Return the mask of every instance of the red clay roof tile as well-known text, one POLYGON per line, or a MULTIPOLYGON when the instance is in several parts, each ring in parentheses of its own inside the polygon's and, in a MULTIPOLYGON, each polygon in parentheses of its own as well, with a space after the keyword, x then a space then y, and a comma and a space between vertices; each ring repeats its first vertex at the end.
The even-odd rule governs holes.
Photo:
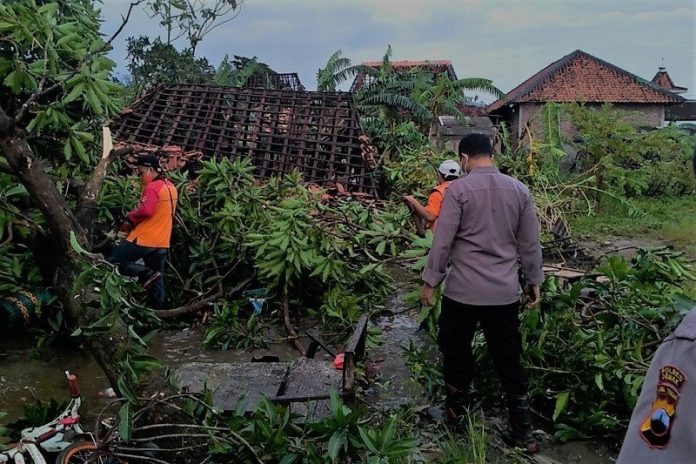
POLYGON ((580 50, 576 51, 551 64, 534 75, 512 90, 504 97, 489 105, 488 111, 492 113, 506 104, 526 102, 543 102, 547 101, 566 102, 576 101, 622 103, 681 103, 683 98, 629 72, 580 50))
POLYGON ((684 87, 676 86, 669 75, 664 67, 660 67, 658 71, 654 77, 653 76, 652 82, 661 87, 667 90, 679 92, 688 90, 684 87))

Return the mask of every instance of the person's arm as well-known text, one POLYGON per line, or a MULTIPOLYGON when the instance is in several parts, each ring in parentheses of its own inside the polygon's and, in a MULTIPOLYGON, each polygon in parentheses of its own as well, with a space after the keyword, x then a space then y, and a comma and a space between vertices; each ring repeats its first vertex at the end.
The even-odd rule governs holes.
POLYGON ((518 241, 518 251, 522 265, 522 269, 524 276, 528 283, 528 288, 525 290, 530 294, 531 300, 528 306, 534 306, 539 303, 540 297, 540 292, 539 288, 544 280, 539 224, 536 213, 534 202, 531 194, 527 191, 527 196, 521 212, 517 235, 518 241))
POLYGON ((448 189, 445 193, 440 213, 435 231, 431 248, 429 253, 427 265, 422 274, 423 286, 421 293, 421 301, 427 305, 432 304, 432 290, 439 285, 445 278, 451 250, 455 237, 460 227, 464 203, 456 198, 451 189, 448 189))
POLYGON ((135 225, 153 216, 156 210, 159 200, 159 191, 158 193, 160 183, 152 182, 146 186, 142 194, 138 208, 128 213, 127 218, 128 221, 135 225))
MULTIPOLYGON (((428 202, 428 206, 423 206, 412 196, 409 195, 404 197, 404 201, 414 210, 417 215, 423 219, 428 222, 434 222, 438 217, 429 210, 430 202, 430 197, 428 202)), ((439 196, 440 196, 439 192, 434 192, 439 196)))

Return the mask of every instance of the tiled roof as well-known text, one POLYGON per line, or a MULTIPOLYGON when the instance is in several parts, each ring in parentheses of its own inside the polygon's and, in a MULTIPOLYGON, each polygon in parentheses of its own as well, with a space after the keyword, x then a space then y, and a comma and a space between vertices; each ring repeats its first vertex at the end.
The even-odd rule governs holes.
POLYGON ((654 77, 653 76, 652 82, 664 89, 674 92, 683 92, 688 89, 684 87, 676 86, 669 75, 664 67, 660 67, 658 71, 654 77))
POLYGON ((580 50, 576 51, 549 65, 512 90, 504 97, 491 104, 488 108, 489 112, 494 112, 506 104, 526 102, 543 102, 547 101, 566 102, 578 101, 591 102, 632 103, 681 103, 683 98, 629 72, 580 50))
MULTIPOLYGON (((407 60, 390 61, 391 69, 397 72, 404 73, 419 68, 423 69, 436 74, 447 72, 450 79, 454 81, 458 79, 450 60, 425 60, 421 61, 407 60)), ((351 88, 351 91, 357 91, 369 81, 369 77, 364 74, 357 74, 351 88)), ((377 69, 383 65, 383 61, 368 61, 360 63, 364 66, 371 67, 377 69)))

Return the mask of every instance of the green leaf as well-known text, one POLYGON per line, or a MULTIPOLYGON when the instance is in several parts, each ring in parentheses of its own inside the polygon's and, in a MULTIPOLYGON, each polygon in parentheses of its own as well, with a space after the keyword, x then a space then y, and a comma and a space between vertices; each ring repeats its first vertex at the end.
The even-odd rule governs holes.
POLYGON ((62 103, 66 104, 72 102, 78 98, 81 97, 85 89, 84 83, 79 83, 73 87, 71 91, 62 99, 62 103))
POLYGON ((70 234, 70 243, 74 251, 75 251, 79 254, 84 255, 89 255, 89 253, 81 246, 77 240, 75 233, 71 229, 70 234))
POLYGON ((567 392, 561 392, 556 395, 556 403, 553 415, 554 422, 563 412, 566 409, 569 398, 570 392, 566 391, 567 392))
POLYGON ((129 440, 131 436, 133 417, 132 410, 130 401, 122 405, 119 411, 119 435, 122 440, 127 441, 129 440))
POLYGON ((120 393, 124 397, 130 402, 137 402, 137 394, 133 390, 128 384, 125 378, 125 375, 121 375, 117 381, 117 385, 120 393))
POLYGON ((347 434, 345 430, 339 430, 334 432, 329 441, 327 449, 329 456, 333 461, 337 460, 340 454, 342 449, 346 446, 347 434))

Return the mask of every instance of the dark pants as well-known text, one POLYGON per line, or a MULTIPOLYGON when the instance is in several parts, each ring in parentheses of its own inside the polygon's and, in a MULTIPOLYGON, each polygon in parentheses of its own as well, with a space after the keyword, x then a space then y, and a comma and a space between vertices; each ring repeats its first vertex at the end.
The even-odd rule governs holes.
POLYGON ((113 264, 117 265, 120 273, 125 276, 136 277, 143 282, 152 272, 159 271, 163 275, 148 291, 148 306, 154 309, 160 309, 164 307, 165 299, 165 289, 163 277, 165 260, 167 256, 168 249, 164 248, 156 248, 141 246, 123 239, 113 252, 108 261, 113 264), (144 265, 134 263, 140 259, 143 259, 144 265))
POLYGON ((443 369, 444 379, 449 388, 460 393, 461 400, 468 402, 468 395, 474 368, 474 360, 472 350, 472 342, 478 322, 480 322, 489 352, 493 361, 503 388, 508 398, 518 398, 527 395, 528 381, 520 363, 522 348, 518 315, 520 302, 501 306, 478 306, 468 305, 443 297, 439 325, 438 344, 443 356, 443 369))

